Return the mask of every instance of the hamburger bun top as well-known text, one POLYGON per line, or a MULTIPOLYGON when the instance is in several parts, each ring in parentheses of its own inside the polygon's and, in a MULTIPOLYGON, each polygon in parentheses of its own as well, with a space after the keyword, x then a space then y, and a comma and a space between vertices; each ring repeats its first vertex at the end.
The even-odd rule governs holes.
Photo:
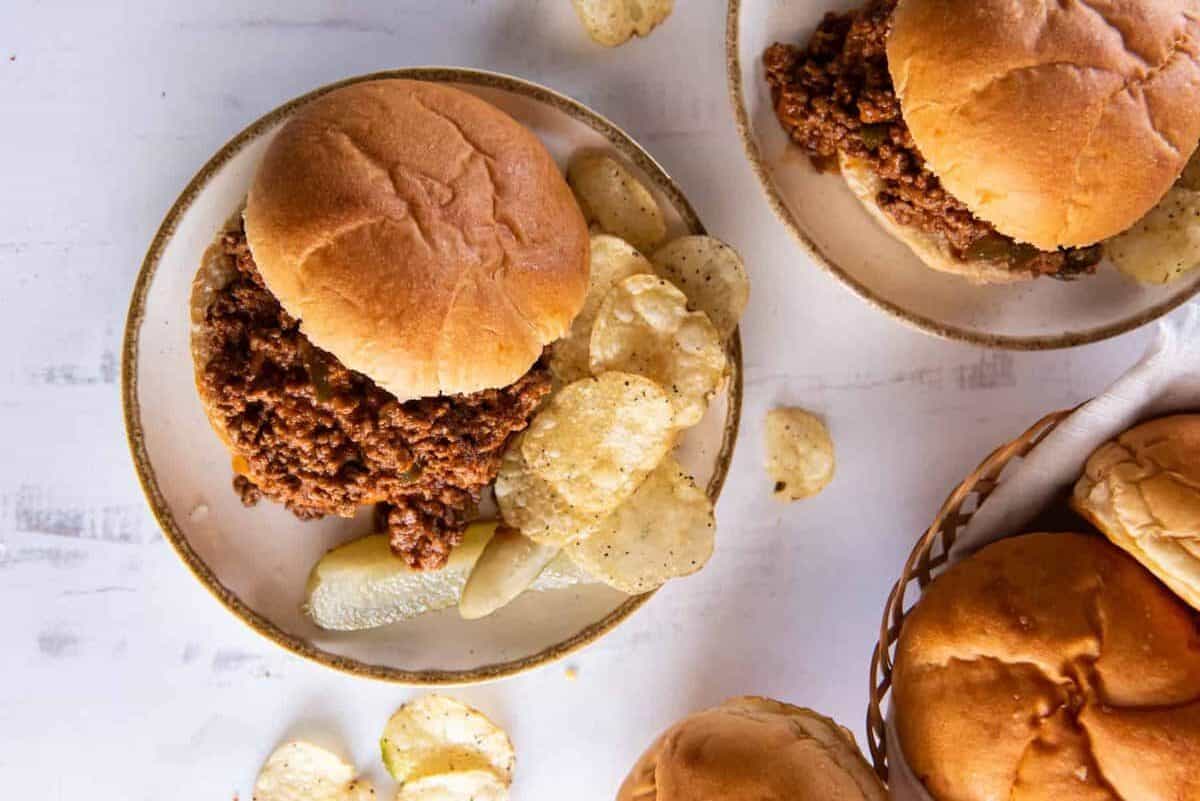
POLYGON ((378 80, 353 84, 322 96, 299 109, 272 141, 254 179, 244 216, 248 243, 266 285, 288 313, 299 320, 308 340, 403 400, 440 394, 467 393, 511 384, 530 368, 546 345, 564 334, 581 306, 587 288, 589 240, 587 225, 558 167, 535 134, 486 101, 446 85, 405 80, 378 80))
POLYGON ((1159 801, 1200 797, 1200 775, 1192 767, 1200 756, 1200 639, 1192 612, 1129 557, 1099 537, 1075 534, 1033 534, 1000 540, 947 570, 929 585, 901 628, 893 679, 895 722, 901 750, 913 772, 938 801, 1006 798, 1063 801, 1159 801))
POLYGON ((1084 474, 1074 488, 1072 506, 1117 545, 1134 557, 1194 608, 1200 609, 1200 415, 1178 415, 1150 421, 1125 432, 1114 441, 1101 446, 1087 461, 1084 474))
POLYGON ((687 717, 667 730, 642 756, 619 790, 618 801, 692 801, 696 799, 721 799, 725 801, 886 801, 886 791, 859 751, 850 733, 831 720, 809 710, 759 697, 732 698, 720 706, 687 717))
POLYGON ((899 0, 887 46, 889 67, 904 116, 918 149, 949 192, 1002 233, 1045 250, 1092 244, 1128 229, 1161 199, 1180 173, 1200 138, 1200 12, 1194 0, 1107 0, 1103 2, 1043 2, 1032 0, 899 0))

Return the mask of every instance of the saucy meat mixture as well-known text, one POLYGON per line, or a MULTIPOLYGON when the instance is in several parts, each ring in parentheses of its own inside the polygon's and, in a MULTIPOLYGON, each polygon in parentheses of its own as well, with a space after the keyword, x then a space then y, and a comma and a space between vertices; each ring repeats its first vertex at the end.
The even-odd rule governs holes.
POLYGON ((236 267, 235 277, 219 292, 207 310, 204 331, 215 351, 200 380, 223 422, 233 450, 249 467, 233 483, 244 504, 253 505, 263 496, 283 504, 303 520, 329 515, 352 516, 361 505, 378 501, 376 524, 389 535, 392 549, 414 568, 435 569, 444 565, 452 548, 458 543, 482 490, 495 478, 508 437, 523 428, 552 385, 548 370, 541 362, 512 386, 468 395, 441 396, 401 402, 363 375, 345 368, 335 357, 313 346, 264 285, 246 243, 244 230, 224 235, 221 249, 236 267))
POLYGON ((904 121, 888 70, 886 47, 892 13, 898 0, 871 0, 865 7, 845 14, 827 13, 805 48, 776 42, 763 56, 777 116, 792 140, 808 153, 818 169, 836 169, 838 151, 865 160, 886 184, 876 199, 882 209, 900 224, 945 237, 956 256, 964 261, 981 258, 1006 260, 1013 270, 1067 279, 1093 271, 1103 255, 1099 246, 1045 252, 1002 235, 943 189, 937 177, 927 169, 904 121))

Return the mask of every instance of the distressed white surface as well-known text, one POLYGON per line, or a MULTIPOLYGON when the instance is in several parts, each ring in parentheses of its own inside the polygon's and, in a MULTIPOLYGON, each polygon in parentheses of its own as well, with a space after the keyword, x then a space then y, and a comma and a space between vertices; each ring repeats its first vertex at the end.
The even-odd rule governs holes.
POLYGON ((404 65, 451 64, 507 71, 571 94, 622 124, 675 175, 712 231, 740 248, 751 270, 755 291, 745 324, 746 400, 740 444, 719 513, 718 553, 703 574, 671 585, 615 633, 571 660, 489 686, 454 691, 508 726, 518 747, 517 800, 608 799, 642 747, 673 718, 737 692, 770 694, 819 709, 852 727, 862 741, 868 664, 884 596, 914 538, 954 483, 990 449, 1047 411, 1078 403, 1107 384, 1141 353, 1147 331, 1069 352, 1007 355, 935 340, 883 318, 809 263, 772 215, 742 154, 728 105, 724 71, 724 4, 716 0, 686 0, 658 33, 613 52, 589 44, 565 0, 350 2, 273 0, 172 3, 14 2, 0 3, 0 342, 7 343, 0 373, 0 638, 0 784, 8 798, 160 801, 164 798, 247 799, 257 766, 282 737, 310 733, 380 776, 375 741, 389 713, 413 691, 342 676, 288 655, 241 626, 190 578, 163 541, 141 498, 126 450, 118 394, 120 338, 128 296, 145 247, 170 203, 204 160, 243 125, 292 96, 343 76, 404 65), (826 415, 838 449, 839 474, 824 495, 789 507, 775 504, 762 466, 762 415, 775 403, 799 404, 826 415))

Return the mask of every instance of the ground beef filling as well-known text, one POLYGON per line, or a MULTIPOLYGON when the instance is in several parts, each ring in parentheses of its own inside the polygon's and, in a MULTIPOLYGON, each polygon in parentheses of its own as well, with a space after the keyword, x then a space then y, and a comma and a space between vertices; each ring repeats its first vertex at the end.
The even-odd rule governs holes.
POLYGON ((1014 270, 1067 278, 1093 271, 1102 256, 1100 247, 1044 251, 1014 242, 977 217, 942 188, 937 177, 927 169, 903 119, 887 66, 886 41, 896 0, 871 0, 864 8, 844 14, 827 13, 805 48, 776 43, 766 50, 764 61, 777 115, 792 140, 809 153, 819 170, 835 168, 839 150, 866 161, 886 184, 876 199, 882 209, 900 224, 945 237, 957 257, 964 260, 983 258, 1007 260, 1014 270))
POLYGON ((443 566, 453 546, 457 545, 482 490, 495 478, 507 438, 523 428, 550 387, 549 373, 541 363, 510 387, 473 394, 420 399, 402 403, 362 374, 347 369, 336 358, 313 346, 262 283, 242 231, 225 235, 221 247, 236 267, 236 277, 219 292, 205 315, 206 332, 215 354, 206 367, 202 379, 206 394, 213 399, 235 453, 249 467, 232 482, 244 504, 252 505, 264 497, 281 503, 304 520, 330 515, 351 516, 365 503, 378 502, 376 520, 389 537, 393 550, 414 567, 431 570, 443 566))

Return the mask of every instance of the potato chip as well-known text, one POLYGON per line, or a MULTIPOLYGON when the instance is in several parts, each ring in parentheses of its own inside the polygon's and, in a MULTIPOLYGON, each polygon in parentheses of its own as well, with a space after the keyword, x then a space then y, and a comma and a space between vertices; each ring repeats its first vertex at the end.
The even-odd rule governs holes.
POLYGON ((687 296, 690 308, 704 312, 716 328, 723 340, 728 340, 735 330, 749 300, 749 282, 743 262, 735 250, 723 242, 707 236, 687 236, 673 240, 657 250, 651 259, 658 274, 675 284, 687 296))
POLYGON ((373 801, 376 797, 376 793, 374 788, 369 781, 362 779, 357 779, 351 782, 344 797, 344 801, 373 801))
POLYGON ((396 801, 507 801, 509 796, 506 785, 489 770, 467 770, 427 776, 410 781, 404 784, 396 795, 396 801))
POLYGON ((610 371, 598 377, 581 379, 561 389, 534 419, 523 436, 521 450, 529 468, 555 490, 571 506, 588 513, 606 514, 631 495, 646 475, 657 466, 671 446, 674 434, 672 406, 665 391, 656 382, 638 375, 610 371))
POLYGON ((673 0, 572 0, 577 13, 593 41, 608 47, 620 45, 635 35, 645 37, 668 17, 673 7, 673 0))
POLYGON ((632 246, 620 238, 606 234, 594 234, 591 238, 590 274, 588 292, 582 308, 565 337, 554 344, 551 352, 550 367, 557 379, 565 384, 590 375, 589 362, 590 337, 596 314, 604 298, 615 284, 631 275, 653 273, 654 269, 650 262, 632 246))
POLYGON ((254 785, 253 801, 368 801, 374 798, 374 790, 368 782, 355 779, 357 772, 354 766, 324 748, 302 741, 284 743, 274 751, 263 765, 254 785))
POLYGON ((711 502, 673 458, 667 457, 657 469, 649 475, 633 495, 609 516, 589 535, 568 545, 568 553, 584 569, 600 580, 621 591, 634 594, 650 591, 669 579, 692 574, 701 569, 712 555, 715 530, 714 510, 711 502))
POLYGON ((666 279, 651 275, 636 275, 622 281, 608 293, 598 313, 593 328, 590 349, 591 371, 597 374, 614 370, 646 376, 666 388, 674 410, 673 426, 682 428, 699 423, 726 373, 727 359, 716 329, 703 312, 688 312, 685 295, 666 279))
POLYGON ((1161 201, 1130 229, 1106 241, 1105 252, 1122 272, 1140 282, 1156 284, 1164 284, 1177 279, 1200 264, 1200 192, 1178 184, 1171 188, 1161 201))
POLYGON ((596 521, 596 517, 571 506, 552 485, 531 470, 522 452, 524 433, 512 440, 505 452, 493 489, 503 520, 537 543, 559 547, 588 530, 596 521))
POLYGON ((534 583, 540 574, 559 553, 559 547, 539 544, 512 528, 500 526, 472 568, 459 601, 459 611, 462 618, 472 620, 487 616, 509 603, 534 583))
POLYGON ((511 783, 515 762, 515 752, 507 734, 480 712, 454 699, 432 693, 405 704, 388 721, 380 741, 383 762, 393 778, 402 783, 425 777, 471 770, 490 771, 506 785, 511 783))
POLYGON ((663 214, 650 190, 619 162, 607 155, 595 152, 585 152, 573 157, 568 167, 567 179, 587 220, 598 224, 602 231, 621 238, 643 253, 649 253, 666 235, 666 226, 663 214))
POLYGON ((799 408, 775 408, 768 413, 766 421, 767 469, 774 483, 774 496, 782 500, 793 501, 813 496, 822 490, 833 478, 835 467, 833 443, 827 428, 819 418, 799 408))

